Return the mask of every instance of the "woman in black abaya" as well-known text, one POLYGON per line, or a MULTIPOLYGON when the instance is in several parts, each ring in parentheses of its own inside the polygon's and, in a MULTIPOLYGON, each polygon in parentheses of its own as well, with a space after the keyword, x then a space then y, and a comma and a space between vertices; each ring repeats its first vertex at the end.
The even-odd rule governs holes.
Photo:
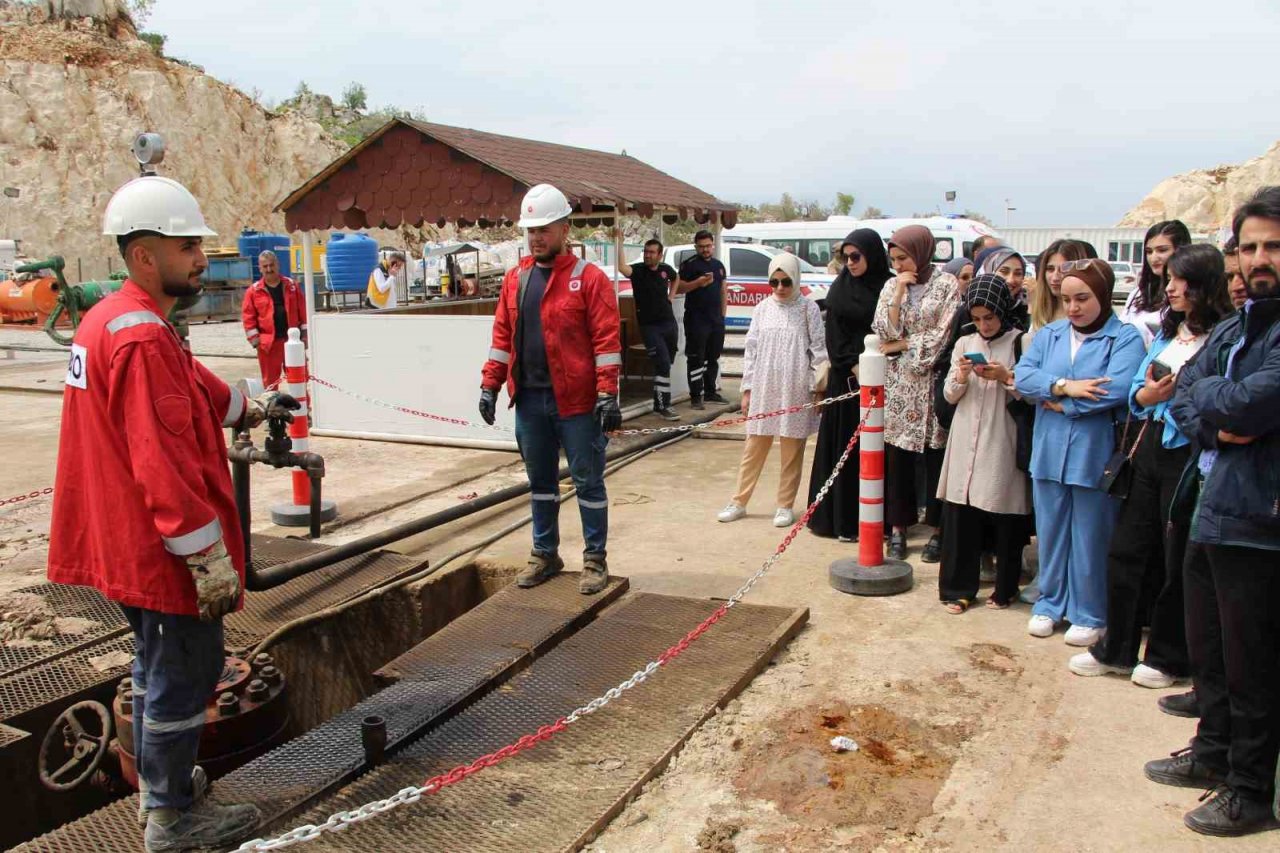
MULTIPOLYGON (((850 233, 839 247, 844 269, 831 285, 826 301, 825 335, 830 365, 827 396, 837 396, 858 387, 854 371, 866 337, 872 333, 872 320, 883 285, 892 276, 883 239, 875 230, 863 228, 850 233)), ((808 523, 809 529, 818 536, 839 538, 844 541, 857 541, 858 532, 859 494, 859 470, 856 446, 839 477, 808 523)), ((847 446, 860 420, 860 404, 857 397, 825 407, 822 414, 809 485, 809 503, 813 501, 847 446)))

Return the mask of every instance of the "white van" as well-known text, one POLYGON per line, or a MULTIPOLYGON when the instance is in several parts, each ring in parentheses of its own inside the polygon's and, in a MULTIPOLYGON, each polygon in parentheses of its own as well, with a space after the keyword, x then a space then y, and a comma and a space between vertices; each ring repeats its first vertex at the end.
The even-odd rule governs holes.
POLYGON ((982 236, 999 236, 997 232, 980 222, 955 215, 942 215, 928 218, 901 218, 860 220, 852 217, 830 216, 826 221, 807 221, 776 223, 740 223, 735 228, 722 231, 725 242, 756 242, 793 252, 816 268, 825 269, 832 259, 842 240, 850 232, 859 228, 872 228, 887 242, 894 231, 907 225, 919 224, 929 228, 937 241, 934 260, 942 264, 958 256, 973 257, 973 242, 982 236))

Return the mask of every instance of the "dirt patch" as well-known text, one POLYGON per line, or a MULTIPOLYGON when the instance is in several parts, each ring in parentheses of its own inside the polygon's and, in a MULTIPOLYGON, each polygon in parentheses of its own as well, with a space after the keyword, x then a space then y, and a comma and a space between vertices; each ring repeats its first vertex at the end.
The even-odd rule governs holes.
POLYGON ((1016 654, 1009 648, 1002 645, 987 643, 975 643, 970 647, 969 658, 971 664, 976 668, 1004 675, 1017 676, 1023 672, 1023 667, 1018 663, 1016 654))
POLYGON ((12 592, 0 597, 0 641, 14 645, 47 642, 57 635, 56 615, 53 610, 41 596, 19 592, 12 592))
POLYGON ((811 825, 815 823, 833 827, 870 824, 889 831, 905 830, 933 812, 933 803, 955 761, 954 749, 968 734, 955 728, 925 725, 879 705, 854 705, 832 702, 792 710, 770 724, 761 736, 744 748, 744 764, 734 784, 743 794, 771 801, 779 811, 811 825), (860 745, 857 751, 836 752, 829 743, 837 733, 851 738, 860 745))
POLYGON ((714 853, 736 853, 737 848, 732 839, 742 830, 742 824, 738 822, 715 821, 708 817, 705 827, 699 833, 696 840, 699 848, 714 853))

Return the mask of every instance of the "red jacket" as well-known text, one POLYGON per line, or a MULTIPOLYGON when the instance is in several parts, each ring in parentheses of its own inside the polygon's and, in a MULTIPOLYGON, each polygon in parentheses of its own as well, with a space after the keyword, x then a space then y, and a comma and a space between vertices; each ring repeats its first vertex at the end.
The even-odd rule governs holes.
MULTIPOLYGON (((621 363, 620 320, 617 297, 613 284, 599 268, 568 253, 557 256, 541 304, 541 318, 549 370, 559 416, 569 417, 593 411, 598 394, 617 394, 621 363)), ((493 325, 491 351, 482 371, 482 387, 497 390, 505 383, 513 405, 516 398, 519 350, 516 338, 520 305, 534 260, 527 255, 516 268, 509 270, 504 279, 493 325)))
MULTIPOLYGON (((268 350, 275 340, 274 303, 264 281, 260 279, 249 287, 245 294, 242 306, 242 322, 248 342, 268 350)), ((291 278, 282 276, 280 286, 284 288, 284 301, 289 328, 300 328, 305 339, 307 330, 305 298, 301 289, 291 278)))
POLYGON ((96 587, 108 598, 125 605, 174 614, 197 616, 194 586, 182 556, 199 551, 222 539, 242 579, 245 558, 222 430, 243 418, 245 399, 181 348, 178 336, 153 299, 132 281, 128 282, 87 313, 75 336, 66 378, 51 527, 48 576, 54 582, 96 587))

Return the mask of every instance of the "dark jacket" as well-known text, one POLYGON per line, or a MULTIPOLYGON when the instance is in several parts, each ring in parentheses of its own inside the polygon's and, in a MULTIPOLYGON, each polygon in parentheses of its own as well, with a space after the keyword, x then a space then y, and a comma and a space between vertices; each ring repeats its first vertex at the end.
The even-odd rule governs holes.
POLYGON ((1243 310, 1218 324, 1198 357, 1181 371, 1169 412, 1195 449, 1183 481, 1195 478, 1201 452, 1214 449, 1218 455, 1202 485, 1190 538, 1196 542, 1280 550, 1280 298, 1249 303, 1243 310), (1248 445, 1217 442, 1220 429, 1241 436, 1257 437, 1248 445), (1244 343, 1227 373, 1227 365, 1231 350, 1243 335, 1244 343))

